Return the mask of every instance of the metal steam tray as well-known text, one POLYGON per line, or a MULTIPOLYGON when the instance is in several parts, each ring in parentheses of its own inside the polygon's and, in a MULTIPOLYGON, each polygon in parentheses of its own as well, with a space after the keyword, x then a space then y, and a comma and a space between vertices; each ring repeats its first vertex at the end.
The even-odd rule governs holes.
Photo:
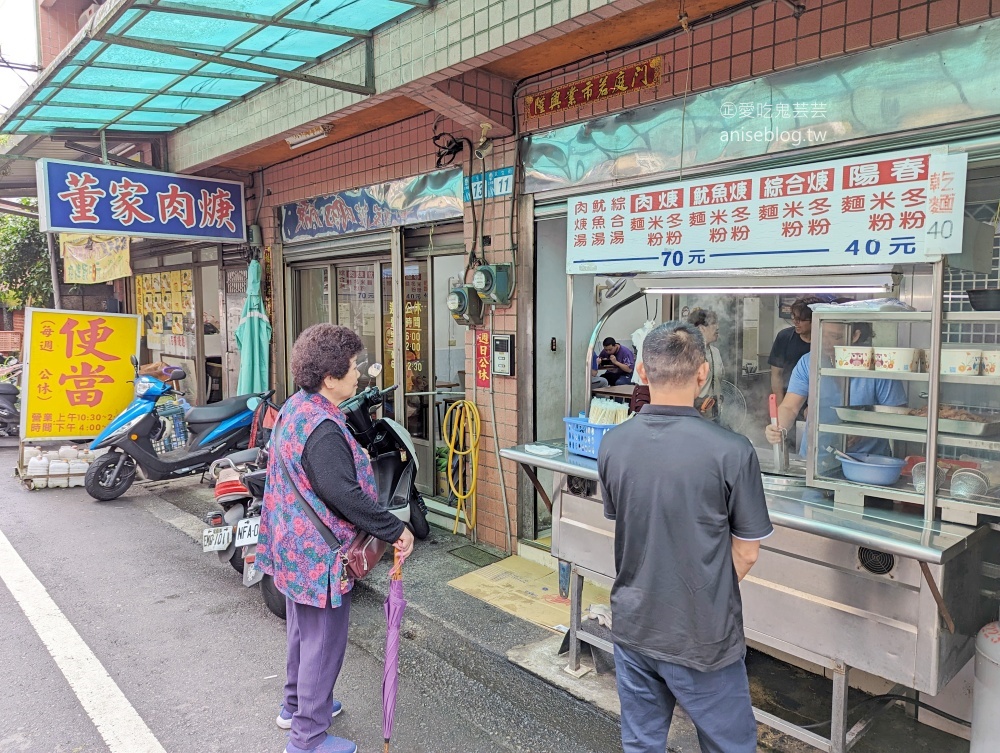
MULTIPOLYGON (((923 416, 912 416, 907 414, 908 408, 885 406, 854 406, 852 407, 836 407, 835 411, 842 421, 869 424, 884 427, 891 427, 927 431, 927 419, 923 416)), ((1000 420, 985 422, 978 422, 939 418, 938 430, 943 433, 976 437, 994 436, 1000 432, 1000 420)))

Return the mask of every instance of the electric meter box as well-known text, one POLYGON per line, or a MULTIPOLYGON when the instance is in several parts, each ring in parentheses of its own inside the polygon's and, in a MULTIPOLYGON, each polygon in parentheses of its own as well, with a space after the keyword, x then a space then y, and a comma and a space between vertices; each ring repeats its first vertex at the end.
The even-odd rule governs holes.
POLYGON ((482 265, 476 269, 473 278, 473 286, 482 300, 488 304, 501 305, 506 305, 510 303, 512 279, 512 264, 497 264, 495 265, 482 265))
POLYGON ((514 334, 492 334, 491 338, 492 374, 497 376, 510 377, 515 376, 515 359, 514 355, 515 339, 514 334))
POLYGON ((476 290, 470 285, 464 285, 452 288, 447 297, 446 304, 456 322, 469 326, 480 326, 483 322, 483 304, 476 290))

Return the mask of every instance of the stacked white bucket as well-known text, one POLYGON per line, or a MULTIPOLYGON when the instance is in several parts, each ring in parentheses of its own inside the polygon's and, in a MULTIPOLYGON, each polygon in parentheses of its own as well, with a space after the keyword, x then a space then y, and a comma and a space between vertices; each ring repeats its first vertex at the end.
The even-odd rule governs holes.
POLYGON ((60 488, 84 486, 84 478, 90 463, 96 458, 96 454, 87 449, 81 450, 71 445, 64 445, 57 451, 44 451, 39 447, 28 447, 24 448, 25 472, 25 480, 30 479, 34 488, 60 488))

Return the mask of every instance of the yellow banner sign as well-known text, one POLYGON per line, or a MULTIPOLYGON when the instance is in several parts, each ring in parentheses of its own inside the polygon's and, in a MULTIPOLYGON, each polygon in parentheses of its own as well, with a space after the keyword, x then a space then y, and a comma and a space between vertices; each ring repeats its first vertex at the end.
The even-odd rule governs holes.
POLYGON ((89 439, 100 433, 132 400, 134 371, 129 358, 137 353, 139 318, 133 315, 39 309, 28 308, 26 314, 23 352, 27 355, 22 380, 21 437, 27 439, 89 439))
POLYGON ((131 276, 130 257, 130 238, 125 236, 72 234, 60 234, 61 251, 64 263, 64 282, 71 284, 94 284, 131 276))

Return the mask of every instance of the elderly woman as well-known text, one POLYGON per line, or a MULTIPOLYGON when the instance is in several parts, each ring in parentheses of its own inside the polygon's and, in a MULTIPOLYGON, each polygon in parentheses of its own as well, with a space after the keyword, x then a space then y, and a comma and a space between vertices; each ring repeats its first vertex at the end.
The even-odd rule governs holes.
POLYGON ((714 311, 695 307, 688 316, 687 322, 697 328, 704 338, 706 359, 709 365, 709 377, 697 398, 694 405, 707 418, 717 421, 719 416, 721 384, 724 369, 720 352, 714 344, 719 339, 719 327, 718 316, 714 311))
POLYGON ((345 546, 360 529, 393 544, 403 558, 412 552, 413 536, 400 520, 376 505, 377 496, 371 462, 350 433, 338 404, 355 395, 359 377, 356 359, 364 348, 360 337, 347 327, 319 323, 303 331, 292 348, 291 372, 300 390, 284 404, 274 432, 256 556, 257 567, 274 577, 274 584, 287 598, 287 679, 277 725, 291 731, 285 753, 356 753, 354 742, 327 734, 332 717, 340 713, 341 704, 331 697, 346 651, 352 585, 337 551, 331 549, 301 506, 307 503, 345 546))

